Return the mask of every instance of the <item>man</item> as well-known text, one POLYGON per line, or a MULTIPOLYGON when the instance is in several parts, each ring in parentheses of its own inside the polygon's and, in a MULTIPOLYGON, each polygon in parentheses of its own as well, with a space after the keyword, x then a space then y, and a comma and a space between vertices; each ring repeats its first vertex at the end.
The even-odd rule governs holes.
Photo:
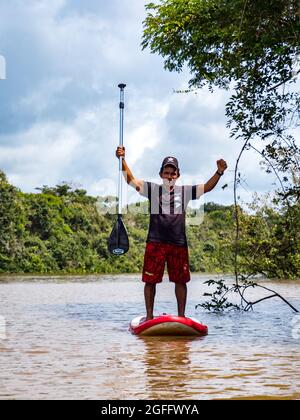
POLYGON ((147 320, 153 319, 154 302, 156 290, 156 284, 161 283, 166 262, 170 281, 175 283, 175 291, 178 309, 178 316, 185 317, 185 312, 187 296, 187 284, 190 280, 188 249, 185 228, 185 212, 190 200, 199 199, 201 195, 214 189, 227 167, 227 163, 222 159, 217 161, 217 171, 207 183, 193 186, 177 186, 176 182, 180 176, 178 160, 173 157, 166 157, 163 161, 159 174, 164 184, 160 185, 136 179, 130 170, 125 160, 125 147, 118 147, 116 153, 117 158, 123 157, 122 167, 124 176, 128 184, 135 188, 137 192, 150 200, 151 209, 149 230, 144 260, 143 275, 142 279, 145 284, 144 293, 147 316, 147 320))

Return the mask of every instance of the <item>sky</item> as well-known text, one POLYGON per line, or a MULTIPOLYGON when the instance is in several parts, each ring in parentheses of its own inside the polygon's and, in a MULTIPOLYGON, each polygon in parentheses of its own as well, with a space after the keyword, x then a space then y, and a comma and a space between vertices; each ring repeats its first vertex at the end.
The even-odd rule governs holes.
MULTIPOLYGON (((175 90, 187 88, 189 77, 187 70, 180 74, 164 71, 162 58, 141 47, 146 2, 141 0, 0 0, 0 104, 0 169, 6 173, 10 182, 25 192, 34 192, 43 185, 54 186, 65 181, 86 190, 92 195, 116 194, 118 175, 118 162, 114 154, 119 141, 119 82, 126 82, 124 139, 127 163, 137 179, 159 181, 158 173, 163 158, 170 155, 178 158, 182 175, 181 183, 203 183, 212 177, 216 170, 216 160, 226 159, 229 168, 214 191, 206 195, 205 200, 223 204, 233 204, 234 165, 242 145, 231 138, 226 127, 225 105, 230 93, 218 89, 212 94, 205 89, 195 94, 177 94, 175 90)), ((259 156, 249 150, 242 160, 240 170, 244 181, 238 193, 243 201, 250 202, 255 191, 260 195, 272 189, 275 179, 260 169, 259 156)), ((133 190, 132 200, 140 199, 133 190)))

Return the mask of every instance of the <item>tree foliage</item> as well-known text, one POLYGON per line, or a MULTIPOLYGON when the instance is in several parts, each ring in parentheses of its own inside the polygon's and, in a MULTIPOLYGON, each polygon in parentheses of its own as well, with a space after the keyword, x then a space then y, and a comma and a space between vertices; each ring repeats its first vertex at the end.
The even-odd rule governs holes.
MULTIPOLYGON (((162 0, 157 4, 151 3, 146 6, 147 16, 144 25, 143 48, 149 47, 151 51, 164 57, 166 70, 181 72, 186 64, 191 72, 190 88, 200 88, 207 85, 211 90, 215 87, 230 89, 233 93, 226 107, 226 113, 232 137, 243 140, 247 143, 245 149, 249 149, 254 145, 250 141, 258 140, 260 152, 268 163, 267 170, 275 166, 278 171, 285 173, 287 168, 296 167, 299 172, 299 148, 289 130, 299 125, 299 113, 300 95, 295 83, 299 73, 300 15, 298 0, 272 0, 268 1, 254 0, 162 0)), ((299 196, 299 187, 287 185, 285 193, 290 192, 299 196)), ((285 179, 282 184, 288 183, 292 179, 285 179)))
MULTIPOLYGON (((142 203, 138 206, 130 205, 124 219, 130 237, 130 251, 126 256, 118 258, 111 256, 107 249, 107 239, 115 222, 116 215, 99 213, 95 198, 67 187, 64 194, 58 194, 61 188, 44 187, 38 194, 23 193, 8 182, 4 174, 0 170, 0 273, 99 273, 140 272, 143 264, 143 257, 148 228, 149 218, 147 213, 148 203, 142 203)), ((262 274, 268 277, 293 278, 300 278, 300 260, 299 256, 300 236, 300 210, 299 205, 292 208, 293 222, 287 216, 287 211, 279 210, 257 199, 252 205, 250 214, 239 207, 241 226, 241 250, 239 258, 239 270, 246 274, 262 274), (297 234, 295 238, 290 234, 296 226, 297 234)), ((190 250, 190 266, 192 272, 213 273, 234 273, 234 220, 235 206, 224 206, 213 203, 205 203, 205 218, 202 224, 187 227, 187 233, 190 250)), ((101 197, 100 202, 106 202, 106 197, 101 197)))
MULTIPOLYGON (((207 302, 207 308, 225 309, 231 307, 226 295, 232 290, 241 295, 249 288, 246 278, 259 272, 272 277, 299 277, 300 243, 299 239, 300 151, 291 130, 299 126, 300 98, 296 83, 299 72, 300 32, 300 9, 298 0, 271 0, 267 2, 258 0, 161 0, 157 4, 151 3, 146 6, 147 16, 144 23, 143 48, 150 47, 151 52, 163 56, 166 70, 180 72, 187 66, 191 75, 187 92, 207 86, 211 92, 215 87, 229 90, 233 93, 226 107, 227 124, 231 131, 231 137, 243 142, 235 167, 234 186, 235 219, 234 258, 233 263, 236 281, 234 288, 228 288, 223 281, 210 283, 216 285, 216 292, 209 294, 212 302, 207 302), (254 215, 245 214, 239 207, 237 189, 242 180, 239 166, 242 155, 251 149, 257 152, 267 173, 274 173, 279 184, 274 201, 281 208, 276 212, 273 208, 259 207, 254 215)), ((211 245, 207 244, 207 249, 212 249, 211 245)))

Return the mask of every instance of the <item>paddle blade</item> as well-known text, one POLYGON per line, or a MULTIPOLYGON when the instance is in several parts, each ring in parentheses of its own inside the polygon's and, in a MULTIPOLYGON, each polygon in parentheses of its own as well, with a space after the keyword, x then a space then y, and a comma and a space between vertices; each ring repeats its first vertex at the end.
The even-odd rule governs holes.
POLYGON ((128 252, 129 248, 129 243, 127 231, 121 218, 119 218, 116 223, 108 240, 108 248, 109 252, 116 256, 120 256, 123 255, 128 252))

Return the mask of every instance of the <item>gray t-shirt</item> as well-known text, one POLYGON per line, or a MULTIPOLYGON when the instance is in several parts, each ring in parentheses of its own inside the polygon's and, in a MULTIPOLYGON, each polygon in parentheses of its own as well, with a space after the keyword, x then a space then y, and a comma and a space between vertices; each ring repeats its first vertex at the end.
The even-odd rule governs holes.
POLYGON ((197 199, 197 186, 191 186, 187 185, 183 186, 175 186, 173 191, 169 192, 164 186, 150 182, 144 182, 143 188, 139 193, 150 200, 150 222, 147 242, 156 242, 167 243, 187 247, 186 231, 185 224, 186 209, 188 205, 189 201, 197 199))

